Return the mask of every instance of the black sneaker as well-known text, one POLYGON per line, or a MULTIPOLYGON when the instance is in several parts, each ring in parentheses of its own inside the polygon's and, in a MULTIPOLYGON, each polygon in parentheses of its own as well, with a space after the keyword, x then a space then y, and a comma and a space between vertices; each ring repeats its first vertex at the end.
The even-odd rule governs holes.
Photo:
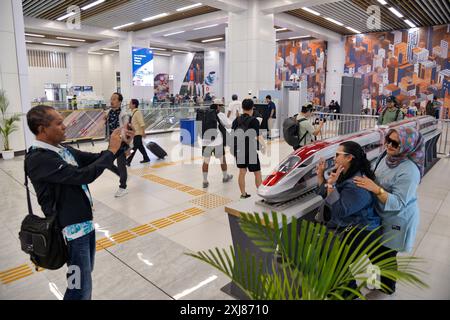
POLYGON ((251 197, 251 195, 247 194, 243 195, 240 196, 241 199, 245 199, 251 197))
POLYGON ((145 163, 149 163, 151 161, 149 160, 144 160, 140 161, 141 164, 145 163))

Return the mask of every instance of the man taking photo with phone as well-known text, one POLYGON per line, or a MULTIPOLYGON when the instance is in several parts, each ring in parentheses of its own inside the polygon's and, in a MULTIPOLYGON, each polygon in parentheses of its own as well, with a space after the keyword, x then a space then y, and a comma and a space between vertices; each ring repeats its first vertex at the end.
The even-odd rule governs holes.
POLYGON ((121 129, 114 130, 110 136, 108 149, 97 154, 80 151, 70 147, 60 145, 65 139, 65 127, 62 116, 51 106, 39 105, 31 109, 27 114, 27 123, 36 140, 25 156, 25 170, 34 187, 38 201, 46 218, 54 213, 53 208, 56 207, 57 221, 66 241, 68 257, 67 264, 69 269, 67 273, 68 287, 64 296, 64 300, 91 300, 92 286, 91 274, 93 270, 96 247, 92 208, 92 198, 88 186, 100 176, 104 170, 111 167, 115 158, 122 155, 128 147, 126 143, 135 136, 133 130, 125 130, 124 133, 128 140, 121 136, 121 129), (73 281, 74 276, 77 280, 73 281))

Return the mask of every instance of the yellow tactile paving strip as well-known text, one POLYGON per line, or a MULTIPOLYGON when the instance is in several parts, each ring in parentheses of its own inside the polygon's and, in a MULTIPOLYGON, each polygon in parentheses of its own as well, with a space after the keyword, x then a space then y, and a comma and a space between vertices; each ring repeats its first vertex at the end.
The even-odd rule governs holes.
MULTIPOLYGON (((193 207, 170 215, 164 218, 157 219, 145 224, 123 231, 116 233, 109 237, 102 238, 96 241, 96 252, 118 244, 120 244, 140 236, 142 236, 155 231, 166 227, 195 216, 204 213, 205 211, 199 208, 193 207)), ((17 267, 0 272, 0 282, 5 285, 29 276, 35 273, 44 271, 46 269, 40 268, 36 271, 33 263, 27 263, 17 267)))
POLYGON ((176 190, 187 193, 194 196, 197 196, 206 194, 206 192, 174 181, 172 180, 166 179, 156 175, 152 174, 147 174, 142 176, 140 176, 144 179, 148 180, 152 182, 157 183, 176 190))
POLYGON ((213 194, 206 194, 201 197, 199 197, 190 201, 192 203, 196 205, 198 205, 208 209, 211 209, 219 207, 231 202, 233 200, 213 194))
POLYGON ((164 162, 159 162, 149 166, 141 168, 134 169, 130 169, 127 171, 131 174, 135 175, 140 176, 154 172, 155 171, 151 169, 156 169, 164 167, 171 166, 179 164, 183 164, 187 162, 191 164, 193 160, 194 161, 202 159, 202 157, 193 157, 190 159, 184 159, 176 161, 164 162))
POLYGON ((3 284, 8 284, 17 280, 21 279, 30 275, 33 274, 33 270, 29 264, 24 264, 17 267, 1 272, 0 273, 0 279, 3 284))

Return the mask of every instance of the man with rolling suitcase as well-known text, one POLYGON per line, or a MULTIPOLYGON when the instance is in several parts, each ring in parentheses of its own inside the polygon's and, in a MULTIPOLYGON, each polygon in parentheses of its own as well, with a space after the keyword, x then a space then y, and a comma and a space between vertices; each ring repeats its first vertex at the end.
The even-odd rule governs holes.
POLYGON ((138 108, 140 102, 136 99, 131 99, 130 104, 129 102, 129 107, 131 111, 131 123, 133 128, 135 132, 131 154, 127 159, 127 166, 130 166, 135 154, 138 149, 143 156, 143 160, 139 163, 146 163, 151 162, 147 154, 143 144, 143 138, 145 138, 145 125, 143 116, 141 112, 138 108))

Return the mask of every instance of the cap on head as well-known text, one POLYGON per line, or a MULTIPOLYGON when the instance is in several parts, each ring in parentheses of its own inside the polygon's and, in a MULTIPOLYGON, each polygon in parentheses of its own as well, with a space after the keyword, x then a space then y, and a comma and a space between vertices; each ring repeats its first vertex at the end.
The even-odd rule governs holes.
POLYGON ((219 105, 224 105, 223 101, 220 99, 214 99, 213 102, 214 104, 219 105))

